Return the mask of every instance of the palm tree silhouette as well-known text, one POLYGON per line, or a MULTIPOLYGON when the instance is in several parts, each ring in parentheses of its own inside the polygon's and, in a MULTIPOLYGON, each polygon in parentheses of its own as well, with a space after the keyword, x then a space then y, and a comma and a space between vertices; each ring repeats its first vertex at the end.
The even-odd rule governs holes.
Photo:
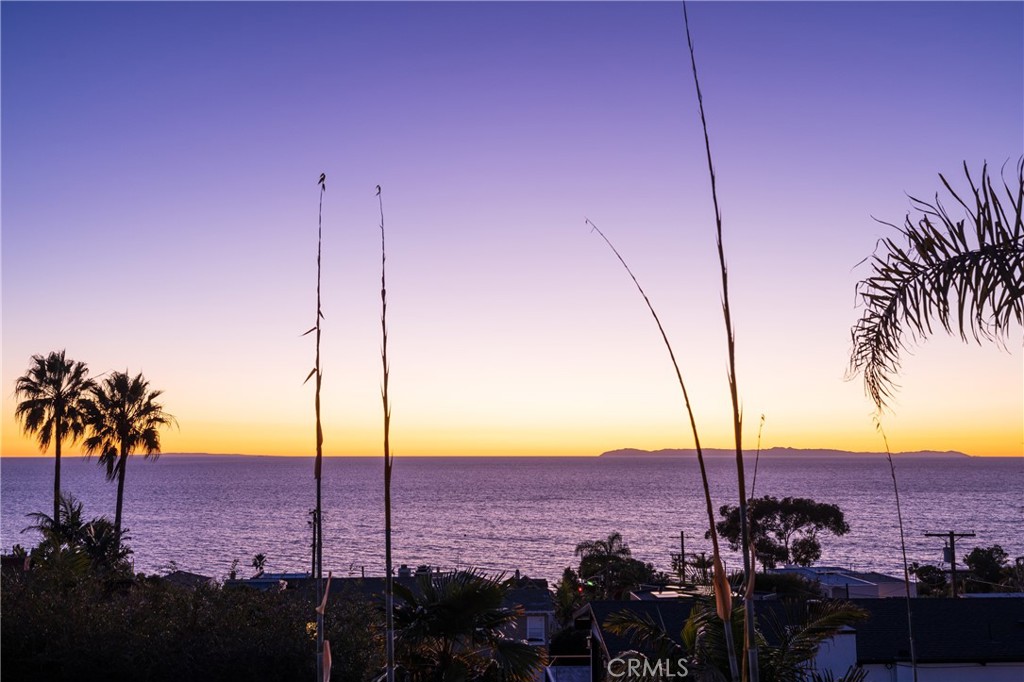
POLYGON ((472 570, 438 574, 423 573, 417 577, 417 591, 396 582, 393 592, 400 598, 394 607, 397 664, 414 680, 499 679, 509 682, 526 682, 533 680, 546 661, 543 649, 510 638, 507 634, 522 611, 502 605, 509 585, 472 570))
POLYGON ((118 480, 114 529, 117 537, 121 537, 124 484, 128 456, 140 451, 148 458, 156 458, 160 452, 159 428, 176 424, 175 418, 164 411, 163 406, 156 401, 163 391, 149 389, 149 384, 141 373, 133 377, 121 372, 114 372, 101 383, 92 388, 90 397, 85 403, 85 421, 90 435, 83 441, 86 454, 99 454, 99 463, 106 468, 107 480, 118 480))
POLYGON ((583 557, 596 557, 604 559, 619 559, 631 557, 631 551, 619 532, 612 532, 606 538, 581 542, 575 547, 575 555, 583 557))
MULTIPOLYGON (((758 641, 759 670, 764 679, 779 680, 818 679, 808 674, 807 664, 816 657, 820 648, 840 631, 865 619, 868 613, 850 602, 831 600, 827 601, 787 601, 767 610, 758 620, 755 637, 758 641)), ((629 640, 634 647, 659 659, 674 660, 686 656, 691 660, 689 673, 698 679, 724 679, 730 668, 724 625, 713 602, 699 599, 694 605, 680 633, 676 637, 667 631, 663 622, 656 621, 650 614, 641 614, 627 608, 609 615, 604 624, 608 631, 629 640)), ((743 604, 738 603, 733 607, 729 624, 733 639, 742 639, 745 617, 743 604)))
POLYGON ((72 443, 83 435, 82 398, 95 384, 88 376, 86 364, 68 359, 64 350, 50 353, 46 356, 33 355, 31 359, 32 364, 24 375, 16 379, 15 394, 20 400, 14 412, 26 434, 36 434, 41 450, 45 452, 53 441, 55 458, 53 519, 59 519, 61 490, 61 466, 62 444, 65 439, 72 443))

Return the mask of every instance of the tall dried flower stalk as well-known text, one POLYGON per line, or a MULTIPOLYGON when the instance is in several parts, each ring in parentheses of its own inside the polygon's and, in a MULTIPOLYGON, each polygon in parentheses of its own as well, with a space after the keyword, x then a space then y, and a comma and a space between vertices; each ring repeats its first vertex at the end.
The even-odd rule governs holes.
POLYGON ((381 315, 382 343, 381 350, 383 374, 382 387, 383 416, 384 488, 385 523, 385 568, 386 652, 386 682, 394 682, 395 676, 394 625, 393 621, 394 609, 394 593, 392 559, 391 483, 393 459, 390 448, 390 428, 391 408, 389 398, 389 367, 387 351, 388 335, 387 331, 386 260, 384 217, 382 205, 381 187, 377 184, 376 191, 380 213, 381 250, 381 295, 382 311, 381 315))
POLYGON ((322 576, 322 470, 323 436, 321 417, 321 396, 322 380, 321 357, 321 322, 323 318, 321 298, 322 240, 322 211, 323 197, 326 190, 326 175, 322 172, 318 180, 319 193, 317 265, 316 304, 315 325, 304 333, 304 336, 315 332, 315 364, 304 383, 315 377, 315 405, 316 450, 314 470, 316 485, 316 506, 313 521, 314 547, 314 579, 316 586, 315 598, 317 606, 316 613, 316 673, 318 682, 324 678, 323 662, 324 664, 324 618, 323 609, 318 606, 327 598, 323 591, 322 576))
MULTIPOLYGON (((739 508, 744 575, 745 582, 750 582, 752 573, 749 526, 742 443, 742 412, 739 404, 735 357, 735 338, 730 310, 728 284, 728 271, 725 258, 722 231, 722 217, 717 192, 716 178, 712 156, 706 119, 686 5, 684 1, 683 6, 685 28, 702 127, 715 216, 717 250, 719 258, 722 288, 722 308, 726 331, 728 358, 728 378, 733 415, 733 425, 736 455, 736 467, 739 497, 739 508)), ((744 589, 744 656, 745 678, 757 682, 759 675, 756 640, 754 633, 754 620, 752 590, 744 589)))
POLYGON ((656 323, 673 365, 683 396, 695 444, 696 453, 701 475, 709 526, 709 532, 713 547, 713 579, 717 614, 722 619, 732 675, 735 680, 737 676, 735 653, 731 623, 732 607, 731 590, 721 558, 712 500, 699 434, 687 389, 673 349, 658 315, 649 298, 625 260, 605 234, 590 220, 586 218, 586 223, 601 236, 623 266, 637 288, 656 323))

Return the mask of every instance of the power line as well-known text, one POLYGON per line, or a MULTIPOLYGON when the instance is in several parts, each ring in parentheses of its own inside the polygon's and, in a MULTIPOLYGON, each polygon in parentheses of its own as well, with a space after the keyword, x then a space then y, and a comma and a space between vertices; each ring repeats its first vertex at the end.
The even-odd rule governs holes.
POLYGON ((958 595, 955 549, 955 543, 957 538, 976 537, 974 532, 959 533, 952 530, 936 533, 925 533, 924 537, 941 537, 948 540, 948 546, 949 560, 951 567, 952 595, 955 599, 958 595))

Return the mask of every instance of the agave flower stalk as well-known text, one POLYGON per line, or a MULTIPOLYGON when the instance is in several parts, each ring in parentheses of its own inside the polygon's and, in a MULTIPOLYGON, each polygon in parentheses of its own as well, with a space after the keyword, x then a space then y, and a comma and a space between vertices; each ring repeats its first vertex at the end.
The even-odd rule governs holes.
POLYGON ((376 188, 380 214, 381 250, 381 295, 382 311, 381 316, 382 342, 381 351, 383 375, 382 379, 384 476, 385 536, 385 566, 386 654, 386 682, 395 682, 394 621, 394 592, 392 558, 391 485, 392 468, 393 460, 390 448, 390 426, 391 410, 389 396, 389 365, 387 351, 388 336, 386 318, 387 307, 386 284, 386 259, 384 219, 380 184, 376 188))
MULTIPOLYGON (((728 291, 728 271, 725 258, 722 231, 722 216, 717 194, 716 177, 712 157, 707 124, 695 57, 694 45, 690 31, 685 0, 683 4, 684 21, 704 139, 715 216, 717 248, 721 273, 722 291, 722 308, 726 331, 728 358, 728 378, 732 407, 739 499, 739 510, 744 573, 745 581, 750 581, 751 563, 750 540, 742 444, 742 412, 739 404, 735 357, 735 337, 732 323, 728 291)), ((753 682, 759 681, 756 640, 754 636, 754 617, 751 591, 744 589, 745 646, 747 673, 746 677, 753 682)))
POLYGON ((673 349, 658 315, 652 303, 629 266, 607 236, 590 220, 586 218, 586 223, 600 235, 626 270, 644 300, 656 323, 673 365, 683 396, 694 440, 696 453, 702 480, 709 526, 709 532, 713 547, 713 579, 717 613, 723 622, 731 673, 734 681, 738 678, 731 624, 732 603, 731 598, 731 590, 721 558, 710 489, 700 440, 695 418, 684 380, 673 349))
POLYGON ((886 435, 880 420, 876 415, 876 427, 884 442, 888 462, 893 483, 900 537, 901 548, 904 572, 905 594, 908 623, 908 635, 912 670, 914 682, 918 681, 918 674, 912 622, 912 618, 909 565, 907 559, 903 522, 895 467, 886 435))
POLYGON ((321 417, 321 399, 322 375, 320 350, 321 346, 321 322, 323 318, 321 296, 322 232, 322 209, 323 197, 326 190, 326 173, 321 173, 318 182, 319 189, 317 271, 315 325, 302 335, 307 335, 315 331, 315 364, 304 383, 315 377, 315 420, 316 450, 314 472, 316 491, 316 506, 313 518, 314 549, 313 576, 316 587, 315 597, 316 601, 316 673, 318 682, 323 679, 324 623, 324 609, 319 606, 326 601, 322 583, 322 467, 323 435, 321 417))
MULTIPOLYGON (((766 418, 763 412, 760 417, 757 439, 757 446, 755 458, 755 464, 750 495, 751 499, 755 498, 755 494, 759 460, 761 448, 761 441, 762 433, 766 418)), ((751 556, 756 556, 752 549, 751 556)))

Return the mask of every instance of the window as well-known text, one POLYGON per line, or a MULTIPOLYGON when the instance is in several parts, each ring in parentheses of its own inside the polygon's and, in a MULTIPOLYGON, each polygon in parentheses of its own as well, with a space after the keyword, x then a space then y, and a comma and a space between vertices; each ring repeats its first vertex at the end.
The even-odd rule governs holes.
POLYGON ((541 615, 529 615, 527 618, 527 640, 530 642, 545 642, 545 618, 541 615))

